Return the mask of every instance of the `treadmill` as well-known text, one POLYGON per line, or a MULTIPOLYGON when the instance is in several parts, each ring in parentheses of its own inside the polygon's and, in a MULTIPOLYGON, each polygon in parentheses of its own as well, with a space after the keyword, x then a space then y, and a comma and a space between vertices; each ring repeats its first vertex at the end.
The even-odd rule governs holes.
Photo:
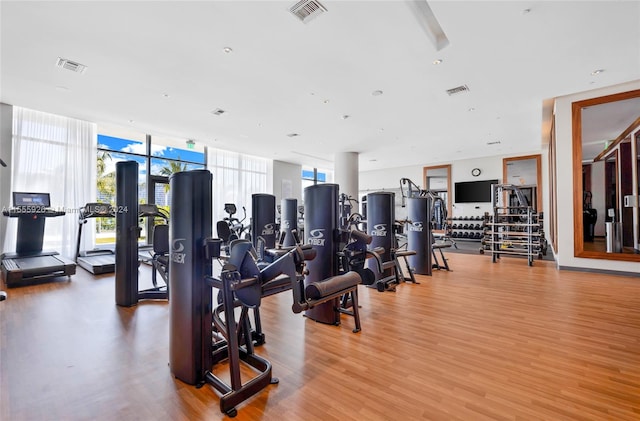
POLYGON ((0 266, 2 278, 8 287, 20 286, 38 280, 44 280, 62 276, 69 276, 75 274, 77 264, 60 256, 57 251, 42 251, 45 224, 46 218, 63 216, 66 212, 50 210, 50 198, 49 193, 37 193, 13 192, 13 208, 3 211, 4 216, 18 218, 17 243, 15 253, 5 253, 0 256, 0 266))
POLYGON ((138 204, 138 216, 140 220, 147 217, 147 243, 138 243, 138 256, 139 262, 151 265, 154 252, 153 249, 153 237, 152 239, 153 228, 156 224, 156 218, 161 219, 163 224, 169 224, 169 215, 155 204, 138 204))
POLYGON ((95 275, 115 272, 115 251, 111 248, 95 248, 91 250, 81 251, 80 248, 83 226, 92 218, 115 218, 115 213, 114 208, 110 204, 97 202, 90 202, 80 209, 79 222, 76 250, 76 264, 91 273, 95 275))

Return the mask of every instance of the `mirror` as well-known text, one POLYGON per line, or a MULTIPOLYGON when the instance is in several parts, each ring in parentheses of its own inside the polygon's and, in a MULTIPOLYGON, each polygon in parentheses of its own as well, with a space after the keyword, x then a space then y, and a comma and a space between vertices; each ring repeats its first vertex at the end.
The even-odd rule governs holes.
POLYGON ((532 207, 534 213, 542 210, 541 171, 541 155, 528 155, 530 156, 512 157, 503 159, 503 177, 504 183, 514 185, 518 187, 528 201, 528 205, 532 207))
POLYGON ((451 190, 451 164, 446 165, 423 167, 423 176, 424 188, 433 192, 442 198, 447 205, 447 214, 452 216, 451 190))
POLYGON ((638 207, 624 206, 625 196, 637 196, 638 187, 637 155, 637 142, 631 142, 630 135, 637 131, 640 118, 640 89, 576 102, 572 103, 572 114, 574 187, 574 253, 576 257, 632 261, 640 261, 638 250, 638 207))

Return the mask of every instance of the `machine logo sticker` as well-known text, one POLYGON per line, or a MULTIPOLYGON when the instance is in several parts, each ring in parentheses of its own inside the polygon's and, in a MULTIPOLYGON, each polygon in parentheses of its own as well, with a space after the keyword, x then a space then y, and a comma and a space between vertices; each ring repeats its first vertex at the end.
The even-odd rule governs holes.
POLYGON ((324 229, 314 229, 309 232, 309 244, 317 246, 325 246, 324 229))
POLYGON ((386 224, 375 224, 373 228, 370 234, 370 235, 375 236, 383 237, 387 236, 387 231, 386 224))
POLYGON ((414 222, 408 225, 408 231, 421 232, 423 231, 423 222, 421 221, 416 221, 418 222, 414 222))
POLYGON ((270 223, 269 223, 265 225, 262 231, 261 235, 274 235, 274 225, 270 223))
POLYGON ((178 238, 173 241, 172 246, 172 253, 171 258, 172 262, 181 264, 185 264, 185 259, 186 253, 181 253, 185 250, 184 244, 181 242, 187 239, 185 238, 178 238))

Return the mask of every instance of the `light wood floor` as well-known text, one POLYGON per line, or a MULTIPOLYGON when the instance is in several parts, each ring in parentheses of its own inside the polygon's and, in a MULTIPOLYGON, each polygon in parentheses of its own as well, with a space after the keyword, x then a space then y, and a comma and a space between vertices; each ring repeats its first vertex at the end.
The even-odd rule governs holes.
MULTIPOLYGON (((434 277, 420 277, 421 285, 403 284, 393 293, 360 288, 362 333, 352 334, 353 320, 344 316, 342 327, 322 325, 290 312, 291 296, 285 293, 263 300, 262 315, 268 342, 257 351, 273 363, 273 373, 281 380, 238 408, 238 420, 413 420, 640 420, 640 279, 556 270, 553 262, 536 261, 531 268, 522 259, 504 258, 493 265, 489 256, 448 253, 453 272, 434 272, 434 277)), ((80 269, 72 281, 9 289, 9 300, 0 303, 0 420, 223 420, 217 396, 209 386, 198 389, 171 378, 168 362, 168 305, 163 302, 144 302, 133 308, 118 308, 114 302, 113 276, 92 277, 80 269)))

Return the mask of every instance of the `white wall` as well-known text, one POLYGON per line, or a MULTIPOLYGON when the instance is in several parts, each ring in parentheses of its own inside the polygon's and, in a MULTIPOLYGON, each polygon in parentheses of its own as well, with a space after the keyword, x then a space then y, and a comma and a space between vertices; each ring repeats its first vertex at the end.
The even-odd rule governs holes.
MULTIPOLYGON (((418 185, 423 187, 423 166, 411 166, 381 170, 365 171, 360 173, 360 195, 375 191, 394 191, 396 195, 396 219, 403 219, 406 215, 405 210, 399 208, 400 198, 399 182, 401 178, 409 178, 418 185)), ((456 182, 475 181, 498 179, 502 183, 503 158, 511 157, 515 155, 500 155, 495 156, 453 161, 451 163, 452 180, 451 184, 453 190, 456 182), (471 170, 478 167, 481 171, 480 177, 472 177, 471 170)), ((486 212, 492 212, 492 203, 471 203, 455 204, 455 192, 450 192, 453 205, 453 216, 482 216, 486 212)), ((541 154, 543 176, 542 185, 538 188, 546 195, 548 178, 546 172, 548 167, 546 151, 539 150, 516 155, 520 156, 541 154)), ((543 209, 547 210, 548 200, 543 200, 543 209)), ((429 163, 428 166, 445 164, 449 163, 429 163)))
MULTIPOLYGON (((555 117, 557 184, 557 200, 558 252, 556 259, 559 266, 630 272, 640 272, 640 263, 596 259, 574 258, 574 220, 573 193, 574 189, 573 180, 572 123, 572 103, 576 101, 608 95, 616 93, 640 89, 640 80, 627 83, 557 98, 555 104, 555 117)), ((580 167, 576 171, 581 171, 580 167)))
POLYGON ((276 205, 280 204, 282 198, 297 198, 298 204, 302 204, 302 170, 301 166, 297 164, 293 164, 281 161, 273 161, 273 193, 276 197, 276 205), (290 194, 286 191, 290 189, 290 194), (286 193, 286 197, 282 195, 286 193))
POLYGON ((400 178, 408 178, 419 186, 423 187, 423 166, 407 166, 382 170, 364 171, 360 172, 359 179, 359 195, 358 199, 361 203, 362 196, 372 192, 383 191, 390 191, 395 193, 395 219, 400 220, 407 218, 407 208, 401 208, 400 178))
MULTIPOLYGON (((0 158, 6 163, 7 167, 0 166, 0 209, 8 208, 12 205, 11 200, 11 189, 12 145, 12 131, 13 109, 11 105, 0 103, 0 158)), ((4 217, 0 214, 0 253, 5 252, 10 250, 4 250, 4 242, 8 218, 4 217)))

